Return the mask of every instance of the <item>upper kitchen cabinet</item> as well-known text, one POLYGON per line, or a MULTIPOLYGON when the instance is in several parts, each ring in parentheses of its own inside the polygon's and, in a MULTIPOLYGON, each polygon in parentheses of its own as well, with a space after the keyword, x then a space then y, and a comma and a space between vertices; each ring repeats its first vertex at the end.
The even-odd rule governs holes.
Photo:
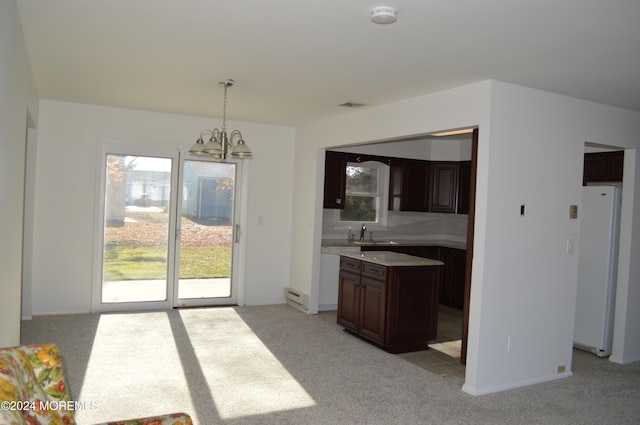
POLYGON ((388 206, 388 210, 393 211, 400 211, 402 203, 402 191, 403 161, 402 159, 390 158, 389 163, 390 168, 389 173, 389 187, 388 206))
POLYGON ((340 152, 326 151, 325 158, 324 193, 323 208, 332 209, 344 209, 345 201, 345 186, 347 159, 347 154, 340 152))
POLYGON ((585 153, 584 156, 583 183, 596 182, 622 182, 623 178, 624 156, 624 151, 613 151, 609 152, 603 152, 585 153))
POLYGON ((346 201, 346 172, 348 164, 375 161, 389 165, 388 210, 395 211, 430 212, 468 214, 471 176, 471 161, 433 161, 403 158, 396 158, 365 154, 360 154, 330 151, 326 151, 325 158, 325 169, 323 209, 344 209, 346 201))
POLYGON ((431 202, 430 207, 430 212, 452 213, 456 213, 458 190, 458 184, 459 162, 431 162, 432 175, 431 194, 430 198, 431 202))
POLYGON ((430 201, 429 194, 430 170, 429 161, 404 159, 402 169, 402 180, 400 206, 400 211, 410 211, 425 212, 429 211, 430 201))
POLYGON ((461 161, 459 164, 458 193, 457 214, 469 214, 469 206, 471 187, 471 161, 461 161))

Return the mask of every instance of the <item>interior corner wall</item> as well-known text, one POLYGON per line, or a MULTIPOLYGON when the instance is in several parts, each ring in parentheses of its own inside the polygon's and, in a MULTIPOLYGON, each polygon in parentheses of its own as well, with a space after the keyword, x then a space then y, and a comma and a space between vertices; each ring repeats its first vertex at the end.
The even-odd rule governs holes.
POLYGON ((38 116, 37 96, 15 1, 1 1, 0 6, 0 190, 0 231, 2 238, 0 246, 0 269, 2 274, 0 285, 0 347, 18 345, 20 341, 21 297, 23 231, 26 137, 29 112, 35 121, 38 116))
MULTIPOLYGON (((485 196, 488 210, 484 231, 484 258, 481 294, 472 289, 476 304, 473 341, 477 346, 475 376, 465 384, 465 390, 473 394, 483 394, 560 378, 570 375, 577 280, 577 252, 567 253, 568 238, 579 242, 579 220, 569 219, 569 205, 581 205, 584 142, 590 141, 630 148, 639 146, 640 118, 638 113, 495 81, 492 85, 488 192, 479 196, 485 196), (525 214, 520 213, 524 204, 525 214)), ((631 243, 632 249, 640 242, 637 237, 631 243)), ((639 267, 628 263, 622 267, 634 269, 639 267)), ((637 323, 632 325, 637 333, 637 323)), ((640 309, 637 303, 632 309, 640 309)), ((631 226, 630 218, 625 225, 631 226)))
MULTIPOLYGON (((221 126, 220 120, 206 118, 47 100, 41 100, 37 152, 34 227, 33 281, 33 315, 91 312, 93 268, 96 255, 93 251, 93 238, 98 224, 94 222, 97 200, 95 190, 99 167, 96 163, 99 139, 118 140, 131 143, 141 142, 188 149, 203 129, 221 126)), ((249 305, 284 303, 284 289, 289 281, 290 227, 292 208, 292 186, 293 152, 295 129, 290 127, 231 121, 227 125, 241 130, 254 155, 253 159, 244 163, 248 179, 245 211, 248 227, 242 231, 245 239, 244 302, 249 305)))
POLYGON ((618 271, 612 352, 609 360, 615 363, 624 364, 640 361, 640 333, 639 329, 640 319, 640 267, 637 260, 640 254, 640 227, 633 217, 637 219, 640 208, 640 165, 637 148, 625 150, 624 174, 623 179, 620 236, 620 246, 618 262, 618 271))

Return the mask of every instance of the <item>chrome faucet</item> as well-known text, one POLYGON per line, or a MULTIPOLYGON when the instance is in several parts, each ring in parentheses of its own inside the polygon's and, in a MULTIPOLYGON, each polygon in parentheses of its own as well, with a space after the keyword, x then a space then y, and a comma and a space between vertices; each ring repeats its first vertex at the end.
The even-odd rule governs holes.
POLYGON ((361 241, 364 240, 366 228, 366 226, 364 223, 361 228, 360 235, 360 239, 361 241))

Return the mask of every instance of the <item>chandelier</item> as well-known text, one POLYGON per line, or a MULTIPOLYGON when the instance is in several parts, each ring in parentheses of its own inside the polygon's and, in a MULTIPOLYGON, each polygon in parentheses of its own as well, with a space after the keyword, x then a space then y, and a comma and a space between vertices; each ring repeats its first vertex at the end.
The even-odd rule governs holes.
POLYGON ((234 129, 228 136, 226 129, 226 116, 227 94, 227 89, 235 84, 233 79, 229 79, 218 84, 224 88, 223 121, 221 131, 216 128, 212 130, 206 130, 202 131, 195 144, 190 148, 189 152, 196 155, 211 156, 220 160, 225 160, 229 152, 232 157, 243 159, 251 159, 253 156, 251 151, 245 143, 240 131, 234 129), (204 141, 206 137, 210 138, 206 144, 204 141))

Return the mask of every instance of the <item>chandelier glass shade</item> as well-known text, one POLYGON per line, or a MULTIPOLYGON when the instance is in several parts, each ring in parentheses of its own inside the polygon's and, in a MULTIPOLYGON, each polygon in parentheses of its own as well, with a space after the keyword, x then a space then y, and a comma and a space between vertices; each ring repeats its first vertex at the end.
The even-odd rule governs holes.
POLYGON ((234 129, 228 136, 226 129, 226 117, 227 89, 234 84, 234 80, 230 79, 218 84, 224 88, 223 120, 221 129, 206 130, 202 131, 195 144, 190 148, 189 153, 202 156, 210 156, 220 160, 224 160, 229 156, 241 159, 251 159, 253 156, 251 151, 246 144, 240 131, 234 129))

